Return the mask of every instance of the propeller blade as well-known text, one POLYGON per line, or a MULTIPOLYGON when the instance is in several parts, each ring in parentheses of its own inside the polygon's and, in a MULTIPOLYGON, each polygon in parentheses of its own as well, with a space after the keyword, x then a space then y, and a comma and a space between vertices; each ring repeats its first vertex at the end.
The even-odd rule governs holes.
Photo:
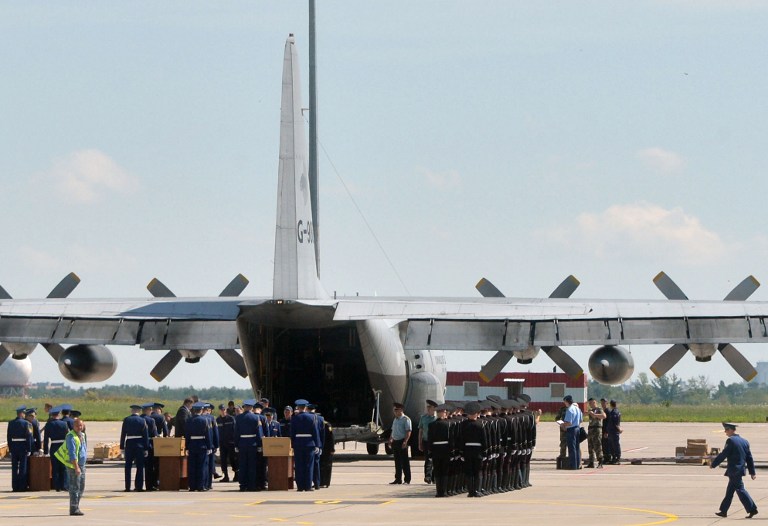
POLYGON ((242 274, 238 274, 225 288, 219 295, 221 297, 236 297, 240 295, 247 286, 249 282, 242 274))
POLYGON ((3 366, 2 365, 11 354, 5 347, 1 342, 0 345, 0 366, 3 366))
POLYGON ((724 299, 724 301, 745 301, 759 288, 760 284, 751 274, 735 287, 724 299))
POLYGON ((238 374, 245 379, 248 375, 243 357, 234 349, 216 349, 216 351, 223 360, 238 374))
POLYGON ((564 279, 562 283, 550 294, 549 298, 569 298, 578 287, 580 284, 579 280, 572 275, 570 275, 564 279))
POLYGON ((0 287, 0 299, 12 299, 12 298, 8 292, 1 286, 0 287))
POLYGON ((63 354, 64 350, 63 346, 57 343, 47 343, 42 345, 53 359, 58 362, 61 355, 63 354))
POLYGON ((555 363, 559 367, 569 376, 574 379, 577 378, 583 374, 583 370, 580 365, 561 348, 557 346, 553 346, 551 347, 542 347, 542 349, 555 363))
POLYGON ((483 381, 487 383, 493 380, 512 358, 513 356, 512 351, 506 351, 502 350, 497 352, 480 370, 479 375, 483 381))
POLYGON ((176 297, 174 293, 159 280, 157 278, 153 278, 147 286, 148 291, 155 297, 162 298, 167 298, 176 297))
POLYGON ((757 374, 757 372, 750 362, 745 358, 743 354, 730 344, 718 344, 718 349, 726 360, 737 373, 747 382, 751 381, 757 374))
POLYGON ((654 283, 667 299, 672 300, 687 300, 689 299, 683 292, 674 282, 674 281, 662 271, 653 278, 654 283))
POLYGON ((160 382, 165 379, 180 361, 181 361, 182 357, 181 353, 177 350, 170 350, 156 365, 149 374, 157 381, 160 382))
POLYGON ((80 282, 80 278, 73 272, 71 272, 60 281, 49 294, 46 298, 66 298, 77 286, 80 282))
POLYGON ((485 278, 481 278, 476 285, 476 289, 480 292, 483 297, 504 297, 504 294, 488 280, 485 278))
POLYGON ((658 377, 665 375, 671 368, 679 362, 688 350, 687 346, 680 344, 675 344, 659 356, 650 367, 650 370, 658 377))

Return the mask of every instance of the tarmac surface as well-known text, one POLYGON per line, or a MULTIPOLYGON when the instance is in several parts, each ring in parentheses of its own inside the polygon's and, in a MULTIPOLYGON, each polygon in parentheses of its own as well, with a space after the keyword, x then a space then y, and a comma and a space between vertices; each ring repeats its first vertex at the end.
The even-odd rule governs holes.
MULTIPOLYGON (((746 514, 736 498, 726 519, 714 516, 728 483, 721 469, 712 470, 705 466, 672 463, 676 447, 685 445, 688 438, 706 439, 710 447, 722 448, 725 438, 720 424, 652 423, 625 423, 622 441, 624 462, 620 465, 574 471, 556 470, 553 458, 557 457, 559 435, 555 423, 541 422, 532 469, 531 488, 469 500, 465 495, 434 499, 434 486, 423 483, 423 461, 412 460, 413 482, 409 485, 391 486, 394 470, 392 457, 367 455, 363 444, 338 444, 330 488, 300 494, 293 490, 240 493, 236 483, 215 483, 212 491, 204 493, 174 492, 123 493, 123 462, 113 461, 87 467, 86 491, 80 506, 86 516, 68 518, 68 493, 10 492, 10 463, 7 458, 0 462, 0 525, 14 525, 51 522, 67 516, 67 523, 110 525, 148 525, 232 524, 353 525, 510 523, 532 525, 564 524, 639 525, 671 524, 688 525, 723 524, 733 520, 743 521, 746 514), (642 464, 631 464, 629 460, 642 460, 642 464)), ((768 424, 743 424, 738 432, 750 441, 758 465, 757 480, 745 479, 746 486, 761 511, 752 521, 768 520, 768 424)), ((91 448, 99 442, 115 442, 119 439, 120 422, 94 422, 86 424, 91 448)), ((5 423, 0 426, 0 438, 5 436, 5 423)))

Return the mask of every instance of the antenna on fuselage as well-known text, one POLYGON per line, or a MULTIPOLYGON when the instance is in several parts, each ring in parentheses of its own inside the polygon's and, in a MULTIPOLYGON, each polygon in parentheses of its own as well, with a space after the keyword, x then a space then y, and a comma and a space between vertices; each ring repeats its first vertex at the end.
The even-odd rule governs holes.
POLYGON ((317 107, 315 37, 315 0, 309 0, 309 118, 309 182, 311 198, 312 216, 314 235, 314 246, 316 262, 317 276, 320 277, 320 251, 318 181, 317 129, 317 107))

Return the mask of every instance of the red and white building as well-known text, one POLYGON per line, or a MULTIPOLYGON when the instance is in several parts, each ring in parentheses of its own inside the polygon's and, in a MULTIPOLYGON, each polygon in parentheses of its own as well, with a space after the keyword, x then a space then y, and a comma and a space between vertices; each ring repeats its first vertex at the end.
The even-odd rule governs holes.
POLYGON ((530 408, 535 409, 540 409, 544 412, 555 413, 562 405, 563 396, 569 395, 583 407, 587 399, 587 379, 585 375, 581 375, 578 379, 573 379, 564 373, 528 373, 518 372, 500 373, 490 382, 484 382, 480 377, 477 371, 469 372, 449 372, 447 374, 445 399, 461 401, 484 400, 489 395, 497 395, 503 399, 507 399, 516 394, 524 393, 531 397, 530 408))

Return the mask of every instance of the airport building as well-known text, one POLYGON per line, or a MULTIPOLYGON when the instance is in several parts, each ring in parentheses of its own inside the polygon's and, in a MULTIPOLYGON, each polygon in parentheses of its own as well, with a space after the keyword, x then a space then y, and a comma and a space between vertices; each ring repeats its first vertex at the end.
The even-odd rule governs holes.
POLYGON ((570 394, 577 403, 583 408, 587 398, 587 380, 586 375, 582 375, 577 379, 573 379, 564 373, 552 373, 518 372, 500 373, 490 382, 484 382, 479 376, 478 371, 466 372, 449 372, 447 374, 445 399, 465 401, 485 399, 489 395, 495 395, 504 398, 509 398, 514 395, 524 393, 531 397, 530 407, 534 409, 540 409, 545 412, 555 413, 562 405, 563 397, 570 394))

